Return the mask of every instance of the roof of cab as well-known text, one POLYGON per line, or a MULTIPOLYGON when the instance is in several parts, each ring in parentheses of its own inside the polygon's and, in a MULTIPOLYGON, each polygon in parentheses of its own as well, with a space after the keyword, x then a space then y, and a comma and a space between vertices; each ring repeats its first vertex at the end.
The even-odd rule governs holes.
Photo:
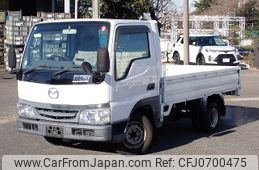
POLYGON ((147 24, 154 23, 157 21, 151 20, 138 20, 122 19, 63 19, 61 20, 45 21, 38 23, 39 24, 56 23, 73 22, 110 22, 112 24, 116 24, 114 25, 119 24, 147 24))
MULTIPOLYGON (((190 34, 189 37, 207 37, 218 36, 220 35, 212 34, 190 34)), ((180 36, 183 37, 183 35, 180 36)))

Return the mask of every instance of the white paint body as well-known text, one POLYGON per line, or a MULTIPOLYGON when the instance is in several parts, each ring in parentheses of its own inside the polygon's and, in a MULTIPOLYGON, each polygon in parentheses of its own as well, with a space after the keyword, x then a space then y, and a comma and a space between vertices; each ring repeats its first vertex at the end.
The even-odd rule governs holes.
MULTIPOLYGON (((239 71, 241 70, 237 67, 225 66, 198 66, 182 65, 184 66, 178 65, 164 65, 162 70, 162 74, 164 86, 163 91, 163 99, 164 103, 170 105, 192 100, 215 94, 222 94, 231 91, 236 90, 237 92, 240 87, 240 76, 239 71)), ((169 112, 163 114, 168 116, 169 112)))
MULTIPOLYGON (((71 22, 105 21, 110 23, 110 31, 108 48, 110 59, 110 70, 106 74, 104 82, 99 84, 71 85, 54 85, 35 83, 30 82, 18 81, 18 95, 20 100, 28 101, 34 103, 40 103, 49 105, 72 106, 84 106, 97 105, 109 103, 111 111, 111 124, 128 120, 132 111, 136 104, 142 100, 155 97, 159 98, 158 104, 161 108, 159 115, 160 120, 163 120, 163 117, 168 115, 170 110, 164 112, 162 108, 168 104, 170 108, 174 104, 208 96, 214 94, 221 94, 230 91, 238 91, 240 87, 239 68, 235 67, 186 66, 182 66, 164 65, 162 68, 161 59, 161 54, 159 36, 155 21, 118 20, 111 20, 101 19, 99 20, 72 20, 54 21, 61 24, 68 21, 71 22), (135 25, 148 27, 149 31, 149 39, 150 57, 148 58, 133 61, 133 62, 125 79, 119 81, 114 78, 115 72, 115 54, 114 49, 117 29, 122 26, 135 26, 135 25), (52 88, 59 90, 59 97, 56 99, 49 98, 48 91, 52 88), (147 90, 147 86, 152 83, 155 87, 151 90, 147 90)), ((45 135, 44 130, 40 135, 45 135)), ((47 125, 43 124, 42 129, 47 125)), ((89 124, 86 128, 91 128, 89 124)), ((67 137, 71 138, 71 133, 67 137)), ((94 128, 101 128, 99 126, 94 128)))
POLYGON ((95 85, 51 85, 36 83, 20 81, 18 81, 18 95, 20 99, 27 100, 33 102, 38 102, 46 104, 50 104, 73 105, 89 105, 99 103, 105 103, 109 102, 110 98, 109 99, 110 94, 108 93, 109 91, 109 85, 104 82, 97 86, 95 85), (52 99, 48 94, 49 89, 50 89, 53 88, 57 89, 59 93, 59 97, 56 99, 52 99))
MULTIPOLYGON (((194 63, 197 64, 196 61, 198 56, 201 54, 204 56, 205 62, 207 64, 218 64, 218 63, 214 61, 219 55, 233 55, 235 59, 233 64, 238 64, 239 62, 235 48, 231 46, 202 46, 193 44, 189 44, 189 59, 190 63, 194 63)), ((178 52, 180 56, 180 60, 183 61, 184 59, 184 45, 182 42, 182 41, 184 37, 182 35, 175 44, 172 50, 171 54, 171 58, 172 58, 174 53, 178 52)), ((203 37, 207 36, 208 37, 213 36, 215 35, 190 35, 190 37, 203 37)), ((227 63, 228 63, 229 60, 226 58, 223 62, 222 60, 222 64, 227 63)))

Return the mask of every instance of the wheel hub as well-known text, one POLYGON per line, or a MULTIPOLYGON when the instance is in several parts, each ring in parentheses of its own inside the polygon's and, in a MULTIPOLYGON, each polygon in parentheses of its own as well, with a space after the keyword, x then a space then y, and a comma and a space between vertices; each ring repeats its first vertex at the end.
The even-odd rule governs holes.
POLYGON ((144 135, 145 137, 144 132, 145 134, 143 125, 137 122, 132 122, 128 125, 128 129, 126 133, 126 137, 123 143, 124 143, 125 146, 129 148, 137 148, 141 146, 144 142, 144 135))
POLYGON ((219 117, 218 111, 216 109, 212 109, 211 111, 210 118, 210 123, 212 128, 215 128, 217 126, 219 117))

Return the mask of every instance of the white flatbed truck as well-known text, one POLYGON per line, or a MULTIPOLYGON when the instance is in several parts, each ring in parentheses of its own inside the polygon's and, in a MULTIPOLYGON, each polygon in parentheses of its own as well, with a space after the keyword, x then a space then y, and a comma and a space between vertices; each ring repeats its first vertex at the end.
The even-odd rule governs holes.
POLYGON ((45 22, 37 24, 33 27, 25 47, 21 64, 16 68, 15 50, 11 48, 9 52, 9 66, 15 70, 18 82, 18 109, 19 117, 17 121, 17 128, 21 132, 44 136, 47 141, 53 143, 59 143, 64 139, 92 141, 115 142, 122 143, 123 148, 135 153, 144 153, 148 150, 155 135, 155 129, 160 128, 167 119, 177 120, 182 117, 190 117, 195 128, 210 131, 218 127, 220 117, 225 115, 224 94, 238 95, 240 88, 240 67, 212 66, 181 66, 165 64, 161 64, 161 58, 159 36, 156 21, 97 19, 99 20, 67 20, 51 22, 45 22))

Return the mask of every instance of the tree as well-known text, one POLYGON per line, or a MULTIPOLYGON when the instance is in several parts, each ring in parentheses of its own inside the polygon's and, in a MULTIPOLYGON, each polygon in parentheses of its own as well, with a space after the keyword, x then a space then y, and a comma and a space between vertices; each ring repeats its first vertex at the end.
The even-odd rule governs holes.
POLYGON ((246 18, 246 24, 252 26, 252 29, 259 29, 259 10, 257 7, 256 9, 256 4, 257 4, 256 0, 252 0, 250 1, 249 1, 244 5, 240 8, 238 9, 237 14, 239 16, 247 17, 246 18))
MULTIPOLYGON (((81 18, 91 18, 92 16, 91 10, 92 6, 92 0, 79 0, 78 3, 78 17, 81 18)), ((60 12, 64 10, 64 0, 56 0, 55 3, 55 10, 56 12, 60 12)), ((73 17, 75 13, 74 9, 75 11, 75 0, 70 0, 70 10, 73 17)))
POLYGON ((171 0, 149 0, 149 11, 148 11, 150 15, 151 19, 156 20, 158 23, 159 29, 170 29, 171 25, 172 17, 173 17, 178 14, 177 8, 171 0))
POLYGON ((106 18, 110 18, 131 19, 140 19, 138 18, 151 19, 156 20, 158 23, 159 28, 163 28, 162 29, 170 27, 170 25, 173 15, 177 13, 177 12, 176 8, 171 0, 103 0, 102 8, 101 10, 102 12, 101 17, 106 18), (147 18, 145 17, 149 15, 149 17, 147 18))
MULTIPOLYGON (((171 21, 173 16, 177 14, 177 8, 171 0, 101 0, 101 18, 127 19, 141 19, 139 18, 147 19, 152 19, 157 21, 159 28, 164 29, 169 29, 171 25, 171 21)), ((87 18, 92 17, 92 0, 79 0, 78 15, 79 18, 87 18)), ((74 16, 74 6, 75 0, 71 0, 71 12, 74 16)), ((57 0, 61 6, 64 0, 57 0)))
POLYGON ((195 12, 198 12, 199 13, 204 11, 209 8, 214 4, 216 3, 216 0, 196 0, 194 3, 194 5, 195 9, 196 7, 195 12))
POLYGON ((64 0, 56 0, 55 3, 55 12, 59 12, 63 11, 64 7, 64 0))
POLYGON ((91 12, 92 6, 92 0, 79 0, 78 5, 78 14, 80 18, 92 18, 92 10, 91 12))
POLYGON ((237 15, 245 17, 250 17, 248 18, 254 17, 257 12, 255 7, 256 3, 256 1, 254 0, 250 0, 252 1, 249 1, 245 4, 237 11, 237 15))
POLYGON ((103 0, 103 3, 101 9, 101 17, 104 18, 126 19, 139 19, 140 15, 141 17, 143 13, 147 12, 149 7, 149 3, 147 3, 147 0, 103 0))

